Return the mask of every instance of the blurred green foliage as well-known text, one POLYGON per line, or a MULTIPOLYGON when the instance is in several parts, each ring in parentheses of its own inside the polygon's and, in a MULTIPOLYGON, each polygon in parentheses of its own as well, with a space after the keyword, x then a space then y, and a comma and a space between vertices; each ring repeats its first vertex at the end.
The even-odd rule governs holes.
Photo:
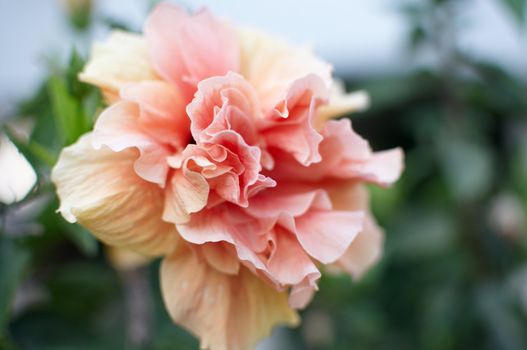
POLYGON ((502 0, 503 4, 507 7, 516 18, 521 23, 525 21, 526 7, 526 1, 524 0, 502 0))
MULTIPOLYGON (((371 188, 373 210, 387 233, 383 260, 359 282, 352 282, 348 277, 325 276, 313 304, 303 312, 303 327, 284 332, 289 349, 412 349, 437 350, 462 349, 527 349, 527 237, 526 233, 527 177, 527 82, 491 62, 481 62, 458 49, 459 15, 470 10, 469 1, 429 0, 401 7, 409 22, 408 47, 409 57, 417 57, 425 51, 437 59, 433 64, 398 76, 365 77, 347 80, 349 89, 366 89, 371 95, 372 109, 352 117, 354 127, 379 150, 402 145, 406 153, 406 171, 398 184, 390 190, 371 188)), ((80 226, 68 224, 55 211, 58 205, 48 175, 62 147, 72 143, 93 126, 93 118, 104 105, 97 90, 78 81, 76 77, 85 62, 74 50, 64 69, 50 65, 50 74, 35 95, 18 105, 17 117, 2 126, 3 130, 32 164, 38 175, 37 185, 22 202, 0 206, 0 349, 195 349, 199 346, 194 338, 170 322, 160 298, 157 262, 135 271, 117 271, 109 265, 98 242, 80 226), (17 132, 16 123, 28 120, 34 125, 28 138, 17 132), (24 225, 12 225, 18 216, 24 225), (134 327, 146 330, 141 336, 134 327)), ((525 16, 525 0, 502 0, 503 4, 523 27, 525 16)))
POLYGON ((83 31, 87 29, 91 25, 93 13, 93 0, 61 0, 64 4, 67 11, 67 16, 72 27, 77 31, 83 31))

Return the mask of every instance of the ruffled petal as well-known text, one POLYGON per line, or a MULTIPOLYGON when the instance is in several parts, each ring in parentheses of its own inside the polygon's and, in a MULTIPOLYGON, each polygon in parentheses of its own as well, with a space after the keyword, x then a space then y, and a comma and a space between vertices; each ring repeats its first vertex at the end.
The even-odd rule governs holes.
POLYGON ((207 10, 202 10, 191 16, 181 7, 167 3, 162 3, 155 8, 148 18, 144 28, 145 35, 151 59, 156 70, 164 79, 177 85, 187 100, 191 99, 198 82, 206 78, 219 75, 223 75, 229 71, 238 71, 239 65, 239 47, 237 35, 230 25, 216 18, 207 10))
POLYGON ((163 207, 163 190, 156 185, 145 181, 137 176, 133 168, 135 161, 139 155, 136 149, 129 149, 119 152, 115 152, 104 146, 97 150, 92 147, 92 134, 87 134, 74 144, 63 150, 52 172, 52 180, 55 184, 60 201, 59 211, 68 222, 77 222, 85 227, 101 240, 108 244, 131 249, 143 254, 152 255, 166 254, 174 249, 178 238, 174 225, 163 222, 161 218, 163 207))
POLYGON ((189 130, 190 122, 185 110, 186 104, 177 89, 165 82, 157 81, 149 81, 125 86, 121 91, 121 97, 125 100, 133 102, 139 106, 140 112, 140 118, 138 121, 142 130, 160 143, 171 145, 175 148, 181 150, 189 143, 191 136, 189 130))
POLYGON ((330 199, 325 191, 311 187, 306 188, 292 184, 263 192, 252 199, 251 204, 245 211, 255 218, 276 218, 278 224, 293 233, 304 250, 312 257, 323 263, 330 263, 339 259, 349 246, 356 236, 362 230, 363 220, 363 214, 362 210, 352 211, 334 210, 330 199))
POLYGON ((119 152, 129 148, 137 148, 141 154, 134 163, 134 168, 138 175, 144 179, 164 187, 168 173, 169 167, 165 159, 171 154, 171 149, 160 143, 147 132, 140 121, 140 110, 138 105, 134 103, 126 101, 120 101, 107 108, 99 117, 95 126, 92 138, 94 147, 98 149, 105 145, 115 152, 119 152))
POLYGON ((235 73, 230 72, 224 76, 219 76, 206 79, 198 83, 198 89, 193 100, 187 107, 187 112, 190 118, 192 134, 197 143, 209 143, 213 137, 222 131, 231 130, 241 135, 248 144, 255 145, 259 142, 254 124, 258 119, 262 118, 259 104, 253 88, 243 77, 235 73))
POLYGON ((270 239, 269 234, 274 223, 274 220, 261 220, 252 218, 244 213, 240 208, 229 204, 223 204, 214 208, 205 210, 192 216, 192 220, 186 224, 177 226, 182 238, 189 242, 200 245, 207 244, 218 244, 232 246, 235 250, 237 258, 242 264, 250 269, 254 274, 267 281, 278 289, 284 289, 283 285, 270 272, 267 265, 269 254, 267 247, 270 239))
POLYGON ((267 264, 270 275, 282 285, 294 285, 299 284, 306 278, 314 283, 321 275, 315 264, 306 253, 296 238, 294 234, 276 226, 275 231, 276 237, 274 241, 275 246, 273 248, 267 264))
POLYGON ((286 90, 284 98, 275 105, 273 110, 269 112, 264 120, 260 121, 260 132, 266 141, 268 146, 281 150, 293 156, 298 162, 304 166, 319 162, 321 158, 319 151, 319 145, 323 138, 313 127, 312 123, 317 107, 324 103, 327 97, 327 89, 322 79, 315 75, 309 75, 293 82, 290 87, 286 90))
MULTIPOLYGON (((256 120, 262 117, 254 92, 245 79, 236 73, 229 73, 224 76, 210 78, 198 83, 198 90, 193 100, 186 109, 191 121, 192 134, 203 154, 216 169, 226 170, 207 175, 207 180, 216 195, 227 201, 246 207, 251 196, 265 188, 273 187, 277 184, 271 179, 260 174, 263 162, 262 153, 263 139, 259 138, 254 124, 256 120)), ((212 171, 212 166, 206 166, 212 171)))
POLYGON ((200 347, 213 350, 239 350, 253 348, 259 339, 269 334, 274 326, 280 324, 295 326, 299 323, 299 318, 296 312, 287 305, 287 294, 283 292, 278 292, 264 283, 245 268, 241 267, 238 275, 229 275, 221 273, 200 260, 188 250, 180 249, 163 261, 161 272, 161 282, 163 297, 171 318, 197 336, 200 340, 200 347))
POLYGON ((368 142, 353 131, 351 127, 351 122, 347 119, 327 121, 322 134, 324 138, 320 145, 319 149, 322 161, 306 168, 294 160, 289 154, 282 152, 272 152, 277 165, 270 175, 279 181, 309 182, 314 183, 329 179, 364 181, 383 186, 388 186, 394 183, 400 176, 404 168, 403 153, 400 148, 379 152, 372 152, 368 142))
POLYGON ((99 43, 95 43, 92 47, 90 58, 83 70, 79 75, 79 79, 84 82, 94 85, 101 89, 106 99, 110 102, 114 102, 119 99, 119 89, 128 83, 152 80, 158 80, 159 78, 151 65, 145 40, 141 36, 134 34, 121 31, 114 31, 105 42, 99 43))
POLYGON ((198 212, 206 206, 209 193, 209 187, 205 179, 198 173, 190 170, 185 167, 174 171, 172 176, 165 195, 165 205, 163 213, 163 220, 177 224, 185 223, 190 220, 190 214, 198 212))
POLYGON ((237 250, 242 249, 247 249, 256 251, 260 251, 264 249, 267 242, 264 236, 271 229, 274 224, 275 220, 267 218, 254 218, 246 214, 238 207, 225 203, 210 209, 204 210, 191 216, 190 221, 186 223, 177 225, 178 230, 183 238, 190 243, 199 244, 214 242, 226 242, 234 245, 237 250))

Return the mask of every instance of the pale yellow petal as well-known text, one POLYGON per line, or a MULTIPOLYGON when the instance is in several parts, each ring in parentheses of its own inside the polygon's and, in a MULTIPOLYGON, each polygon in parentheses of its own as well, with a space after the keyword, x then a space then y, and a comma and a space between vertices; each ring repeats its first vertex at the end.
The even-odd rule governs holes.
POLYGON ((337 118, 350 113, 364 110, 368 108, 370 104, 369 94, 362 90, 349 93, 346 92, 343 82, 339 80, 334 80, 331 89, 330 98, 327 104, 321 106, 317 109, 314 122, 313 122, 315 129, 320 130, 322 129, 325 122, 330 119, 337 118))
POLYGON ((247 268, 241 267, 238 275, 230 275, 224 274, 209 266, 187 248, 181 246, 172 255, 164 260, 161 269, 161 282, 163 297, 169 313, 174 321, 199 337, 201 348, 213 350, 239 350, 252 349, 257 342, 263 337, 269 335, 274 325, 283 324, 294 326, 300 322, 297 313, 288 306, 286 292, 278 292, 253 275, 247 268))
POLYGON ((60 202, 59 211, 68 222, 77 222, 89 230, 102 241, 108 244, 131 249, 143 254, 152 255, 164 254, 173 250, 178 238, 174 225, 162 221, 161 217, 163 209, 164 193, 159 186, 145 181, 136 175, 133 166, 140 152, 133 148, 126 149, 120 152, 113 152, 104 145, 98 151, 92 147, 92 136, 90 132, 74 144, 63 150, 52 172, 52 179, 56 186, 60 202))
POLYGON ((273 108, 280 99, 284 98, 288 87, 296 80, 310 74, 316 74, 326 82, 327 86, 331 86, 331 66, 315 57, 309 49, 291 46, 279 39, 248 29, 239 30, 241 52, 240 73, 253 85, 264 108, 273 108))
POLYGON ((89 61, 79 75, 79 79, 84 82, 94 85, 100 88, 108 101, 113 102, 119 98, 119 89, 128 83, 159 79, 150 62, 145 41, 142 36, 122 31, 113 31, 106 41, 93 44, 89 61))
POLYGON ((151 262, 152 258, 128 249, 111 246, 106 246, 105 248, 106 256, 108 260, 113 267, 118 270, 133 270, 140 267, 144 266, 151 262))

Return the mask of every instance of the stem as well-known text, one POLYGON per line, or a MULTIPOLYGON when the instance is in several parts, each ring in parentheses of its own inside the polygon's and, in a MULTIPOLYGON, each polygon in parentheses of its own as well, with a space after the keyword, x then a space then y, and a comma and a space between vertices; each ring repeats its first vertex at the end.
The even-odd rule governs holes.
POLYGON ((125 304, 128 322, 126 332, 127 343, 134 346, 139 346, 144 345, 151 339, 152 299, 152 293, 148 279, 147 269, 143 267, 121 271, 121 276, 123 281, 125 293, 125 304))

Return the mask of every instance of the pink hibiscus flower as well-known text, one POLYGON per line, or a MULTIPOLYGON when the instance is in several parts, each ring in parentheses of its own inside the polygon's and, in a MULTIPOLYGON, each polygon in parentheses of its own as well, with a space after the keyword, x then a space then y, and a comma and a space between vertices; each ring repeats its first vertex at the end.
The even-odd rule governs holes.
POLYGON ((61 203, 59 210, 67 221, 80 223, 106 244, 131 250, 150 256, 164 256, 161 272, 163 296, 171 318, 201 338, 201 347, 215 349, 249 349, 276 324, 295 325, 300 321, 295 310, 307 306, 317 288, 321 265, 329 264, 358 277, 379 258, 382 250, 382 232, 369 212, 364 182, 387 186, 397 180, 402 170, 402 151, 398 149, 374 153, 366 141, 355 133, 348 119, 335 121, 330 119, 366 106, 364 93, 346 95, 331 77, 331 67, 313 56, 308 50, 291 47, 280 41, 246 29, 237 29, 205 10, 192 15, 174 5, 160 4, 149 17, 144 28, 144 36, 121 32, 114 32, 106 42, 94 45, 91 58, 80 77, 83 81, 99 86, 110 106, 98 117, 94 130, 63 151, 52 175, 61 203))

